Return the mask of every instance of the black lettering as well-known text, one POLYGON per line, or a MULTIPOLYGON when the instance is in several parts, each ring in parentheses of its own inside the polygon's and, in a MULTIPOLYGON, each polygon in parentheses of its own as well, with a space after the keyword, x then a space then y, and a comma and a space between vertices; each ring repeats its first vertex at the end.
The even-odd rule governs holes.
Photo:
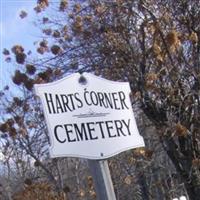
POLYGON ((87 123, 87 126, 89 134, 91 140, 95 140, 99 138, 97 137, 99 136, 93 137, 92 132, 96 131, 95 130, 93 126, 92 128, 91 125, 94 125, 94 122, 91 122, 87 123))
POLYGON ((69 142, 74 142, 76 141, 75 137, 73 140, 70 136, 70 134, 73 133, 72 129, 69 130, 68 127, 72 127, 72 124, 64 124, 65 129, 68 141, 69 142))
POLYGON ((85 125, 86 124, 82 123, 81 124, 80 130, 79 127, 78 128, 77 124, 73 124, 75 132, 76 132, 77 140, 80 141, 81 139, 81 141, 85 140, 89 140, 88 139, 86 132, 85 125))
POLYGON ((98 100, 97 95, 93 90, 90 94, 90 97, 93 105, 98 105, 98 100))
POLYGON ((115 108, 115 109, 119 110, 121 108, 117 107, 117 103, 116 103, 118 100, 117 96, 116 98, 117 93, 112 93, 113 100, 115 108))
POLYGON ((115 126, 117 131, 117 135, 120 136, 120 133, 125 136, 126 136, 123 132, 122 128, 123 128, 122 122, 119 120, 115 120, 114 123, 115 121, 115 126))
POLYGON ((106 107, 105 103, 104 102, 104 97, 102 93, 100 92, 97 93, 99 101, 99 105, 102 106, 106 107))
POLYGON ((125 106, 128 110, 130 108, 126 105, 125 98, 125 94, 121 91, 117 94, 119 94, 119 96, 121 104, 122 109, 124 109, 125 106))
POLYGON ((126 124, 125 120, 122 120, 122 121, 126 127, 128 131, 128 134, 131 135, 130 128, 130 119, 128 119, 128 124, 126 124))
POLYGON ((72 111, 70 107, 68 105, 68 99, 67 95, 62 94, 60 95, 62 100, 62 101, 65 112, 69 111, 67 110, 72 111))
POLYGON ((79 97, 79 93, 75 93, 74 96, 77 102, 79 102, 79 104, 77 104, 78 109, 79 108, 83 107, 83 103, 79 97))
POLYGON ((71 101, 72 109, 73 111, 75 109, 75 105, 74 104, 72 96, 73 98, 73 94, 68 94, 69 97, 71 101))
POLYGON ((56 113, 53 101, 52 96, 52 94, 50 94, 44 93, 48 108, 49 113, 51 114, 52 112, 53 109, 53 113, 56 113), (52 107, 52 111, 51 109, 52 107))
POLYGON ((99 125, 102 137, 102 138, 106 138, 105 137, 103 130, 102 125, 104 122, 102 121, 97 122, 95 123, 99 125))
POLYGON ((105 122, 108 134, 108 135, 111 139, 111 137, 116 137, 116 135, 111 135, 111 131, 109 131, 113 129, 113 121, 107 121, 105 122), (109 123, 112 123, 112 125, 109 125, 109 123))
POLYGON ((60 109, 61 112, 65 112, 64 111, 62 107, 62 104, 61 103, 58 95, 56 93, 55 98, 55 100, 57 112, 58 114, 60 109))
POLYGON ((106 106, 105 106, 107 109, 108 107, 113 108, 112 100, 111 100, 111 94, 110 93, 108 95, 106 93, 104 93, 105 103, 106 103, 106 106), (108 96, 109 95, 109 96, 108 96))
POLYGON ((66 139, 62 140, 58 137, 58 133, 57 130, 59 127, 63 129, 63 126, 61 125, 56 125, 54 129, 54 134, 57 141, 61 143, 65 143, 66 141, 66 139))
POLYGON ((93 104, 91 103, 89 103, 87 98, 86 95, 90 93, 87 91, 84 92, 84 97, 86 104, 90 106, 91 105, 93 104))

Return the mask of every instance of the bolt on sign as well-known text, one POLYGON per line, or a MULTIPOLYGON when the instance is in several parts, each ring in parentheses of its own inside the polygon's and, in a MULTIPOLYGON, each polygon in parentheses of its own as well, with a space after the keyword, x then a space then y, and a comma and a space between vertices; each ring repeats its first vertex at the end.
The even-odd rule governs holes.
POLYGON ((133 113, 129 95, 131 91, 128 82, 117 82, 111 81, 101 78, 89 73, 83 73, 81 76, 79 73, 75 73, 60 80, 46 84, 36 84, 35 89, 36 93, 41 99, 51 141, 50 152, 51 157, 79 157, 91 159, 104 159, 115 155, 119 153, 130 149, 144 146, 144 142, 138 131, 133 113))

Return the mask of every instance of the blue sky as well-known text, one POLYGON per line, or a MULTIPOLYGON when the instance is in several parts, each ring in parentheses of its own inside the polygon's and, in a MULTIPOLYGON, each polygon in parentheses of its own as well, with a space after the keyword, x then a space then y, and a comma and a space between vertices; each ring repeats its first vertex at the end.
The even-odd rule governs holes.
MULTIPOLYGON (((8 63, 4 61, 6 57, 2 53, 4 48, 10 50, 14 45, 19 44, 24 47, 26 52, 32 49, 35 49, 33 43, 38 40, 41 36, 39 29, 34 26, 33 23, 37 15, 33 9, 36 6, 37 0, 0 0, 0 90, 2 90, 7 84, 10 88, 12 93, 16 92, 14 84, 12 83, 11 76, 14 72, 16 70, 16 66, 12 63, 8 63), (18 16, 23 9, 25 11, 29 14, 26 18, 22 19, 18 16)), ((0 150, 0 163, 3 156, 0 150)))
POLYGON ((34 48, 33 45, 34 41, 37 41, 40 35, 39 29, 33 25, 34 20, 37 16, 33 9, 36 5, 37 0, 0 0, 0 8, 1 6, 0 13, 1 13, 0 20, 0 36, 1 40, 0 45, 1 43, 0 50, 0 90, 6 85, 12 86, 12 82, 10 79, 11 74, 15 71, 16 67, 12 63, 8 63, 4 62, 4 57, 2 54, 3 49, 5 48, 9 50, 11 49, 13 45, 19 44, 24 47, 26 52, 34 48), (18 16, 22 10, 26 11, 28 14, 27 18, 22 19, 18 16))

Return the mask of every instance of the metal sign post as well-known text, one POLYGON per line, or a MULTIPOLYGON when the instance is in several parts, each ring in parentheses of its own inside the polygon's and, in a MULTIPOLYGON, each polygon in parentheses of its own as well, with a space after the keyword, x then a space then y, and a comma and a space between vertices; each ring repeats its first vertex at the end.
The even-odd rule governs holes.
POLYGON ((94 180, 95 188, 98 200, 116 200, 116 198, 113 185, 112 182, 109 169, 107 160, 88 160, 89 167, 92 174, 94 180))

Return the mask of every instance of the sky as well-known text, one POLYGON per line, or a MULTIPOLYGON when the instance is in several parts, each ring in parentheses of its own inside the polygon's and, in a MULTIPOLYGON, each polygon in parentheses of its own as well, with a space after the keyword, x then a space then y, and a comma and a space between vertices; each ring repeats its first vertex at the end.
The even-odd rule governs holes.
POLYGON ((5 62, 5 57, 2 53, 4 48, 10 50, 14 45, 19 44, 25 48, 25 52, 28 52, 29 50, 34 48, 33 42, 37 40, 40 34, 41 36, 39 29, 33 24, 34 20, 37 16, 33 9, 36 5, 37 0, 0 0, 0 56, 0 90, 2 90, 5 85, 12 85, 12 82, 10 78, 16 68, 13 63, 9 63, 5 62), (26 11, 28 13, 27 18, 21 19, 19 15, 22 10, 26 11))
MULTIPOLYGON (((10 50, 14 45, 19 44, 23 46, 26 52, 34 48, 35 48, 33 44, 41 35, 39 28, 35 27, 34 23, 33 23, 37 16, 37 15, 33 9, 36 6, 37 0, 0 0, 0 92, 7 84, 11 90, 14 94, 14 83, 12 83, 11 77, 15 70, 16 70, 16 66, 12 62, 10 63, 5 62, 5 57, 2 53, 4 48, 10 50), (27 18, 21 19, 19 15, 22 10, 26 11, 28 13, 27 18)), ((3 158, 2 152, 0 150, 0 163, 3 158)))

